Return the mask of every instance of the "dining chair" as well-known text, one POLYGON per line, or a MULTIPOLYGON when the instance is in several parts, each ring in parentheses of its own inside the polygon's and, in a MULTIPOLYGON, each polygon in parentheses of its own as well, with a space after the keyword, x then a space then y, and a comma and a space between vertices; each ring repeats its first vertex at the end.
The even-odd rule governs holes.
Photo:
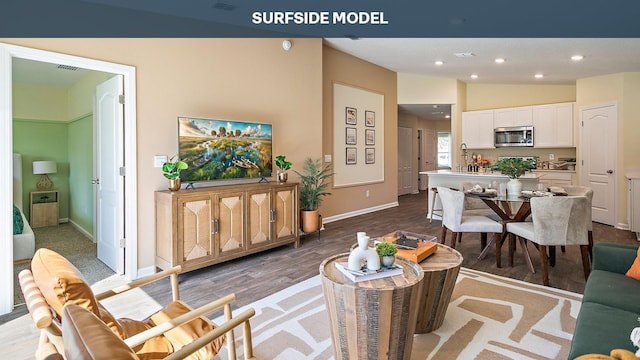
MULTIPOLYGON (((441 199, 443 209, 442 230, 441 243, 445 244, 447 230, 452 231, 451 247, 455 249, 457 239, 463 233, 476 232, 481 234, 481 252, 487 246, 487 234, 490 233, 495 237, 502 233, 503 229, 503 225, 499 222, 482 215, 464 215, 464 205, 465 195, 463 191, 454 190, 444 187, 438 187, 438 192, 441 199)), ((501 250, 496 245, 496 252, 501 250)))
POLYGON ((587 223, 588 233, 589 249, 589 253, 590 259, 592 259, 593 237, 593 229, 592 210, 593 190, 591 187, 572 185, 565 185, 563 187, 568 196, 585 196, 588 202, 587 211, 587 223))
POLYGON ((549 262, 548 247, 576 245, 580 246, 584 276, 588 278, 590 271, 589 246, 587 232, 587 217, 588 199, 584 196, 554 196, 550 197, 534 197, 530 199, 532 221, 507 223, 506 230, 510 235, 509 246, 511 259, 513 255, 511 250, 515 236, 531 241, 538 245, 544 285, 549 286, 549 276, 548 271, 549 262))
MULTIPOLYGON (((498 221, 502 220, 498 214, 493 210, 486 205, 481 199, 477 198, 465 197, 464 204, 463 215, 469 215, 486 216, 493 220, 498 221)), ((490 184, 486 183, 468 182, 461 182, 460 187, 463 191, 467 191, 473 188, 478 185, 486 189, 490 187, 490 184)))

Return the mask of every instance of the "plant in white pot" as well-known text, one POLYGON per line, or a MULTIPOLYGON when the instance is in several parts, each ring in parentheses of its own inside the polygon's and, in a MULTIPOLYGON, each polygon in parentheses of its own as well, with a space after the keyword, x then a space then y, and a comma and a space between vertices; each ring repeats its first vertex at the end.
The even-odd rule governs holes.
POLYGON ((276 166, 279 170, 277 172, 277 181, 280 183, 284 183, 288 180, 288 175, 287 171, 291 168, 292 164, 291 162, 286 160, 286 156, 284 155, 280 155, 276 156, 275 161, 276 166))
POLYGON ((307 158, 304 163, 302 172, 294 171, 298 176, 300 180, 299 185, 299 194, 301 215, 302 229, 305 233, 310 233, 319 229, 319 217, 318 209, 323 197, 331 194, 327 189, 330 185, 329 180, 334 174, 330 165, 323 166, 320 159, 307 158))
POLYGON ((510 195, 519 195, 522 189, 522 184, 519 179, 527 170, 531 169, 538 159, 538 157, 534 157, 529 159, 515 158, 503 158, 495 162, 491 167, 491 171, 499 171, 503 174, 507 175, 511 180, 507 184, 507 193, 510 195))
POLYGON ((382 242, 376 245, 376 251, 381 258, 381 263, 385 266, 390 266, 394 264, 395 260, 395 255, 398 250, 396 245, 392 243, 388 242, 382 242))
POLYGON ((168 188, 172 191, 176 191, 180 189, 181 185, 181 180, 179 176, 181 171, 187 169, 188 165, 186 162, 182 161, 175 155, 163 164, 162 168, 163 176, 169 180, 168 188))

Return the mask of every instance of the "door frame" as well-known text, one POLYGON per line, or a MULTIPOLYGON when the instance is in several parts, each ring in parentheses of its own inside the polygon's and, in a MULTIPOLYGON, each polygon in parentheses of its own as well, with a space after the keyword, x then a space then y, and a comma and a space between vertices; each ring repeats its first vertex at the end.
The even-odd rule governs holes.
MULTIPOLYGON (((579 185, 586 186, 590 185, 586 179, 587 175, 585 168, 582 164, 586 160, 585 155, 585 138, 583 122, 584 121, 583 116, 584 111, 613 106, 616 112, 615 129, 616 141, 619 137, 618 133, 619 123, 619 109, 617 101, 609 102, 579 107, 578 121, 578 125, 580 128, 579 147, 580 160, 578 163, 578 170, 579 177, 578 181, 579 185)), ((614 175, 612 183, 613 189, 613 220, 611 225, 617 228, 624 229, 618 222, 618 171, 619 166, 618 161, 618 147, 616 145, 614 157, 617 161, 614 161, 614 175)))
MULTIPOLYGON (((125 197, 122 211, 124 215, 125 257, 125 277, 130 280, 137 279, 137 174, 136 151, 136 71, 135 67, 58 53, 2 43, 0 43, 0 167, 12 169, 12 125, 13 121, 12 100, 12 58, 18 58, 80 67, 85 69, 124 75, 124 136, 123 140, 124 160, 123 168, 125 197)), ((0 233, 0 246, 8 251, 0 252, 0 281, 10 288, 0 288, 0 315, 11 312, 13 308, 13 247, 12 222, 13 184, 10 172, 0 173, 0 229, 6 229, 0 233)))

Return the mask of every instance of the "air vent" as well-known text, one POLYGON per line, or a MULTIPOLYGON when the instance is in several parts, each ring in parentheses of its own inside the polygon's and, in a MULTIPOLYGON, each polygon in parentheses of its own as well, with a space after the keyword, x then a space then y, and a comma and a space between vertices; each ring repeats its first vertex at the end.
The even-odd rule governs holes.
POLYGON ((238 7, 235 5, 223 2, 218 2, 214 4, 213 3, 212 8, 219 10, 228 11, 232 11, 236 9, 238 7))
POLYGON ((78 67, 65 65, 57 65, 57 68, 60 69, 72 71, 75 71, 79 69, 78 67))
POLYGON ((474 53, 470 52, 462 52, 458 53, 454 53, 454 56, 462 58, 474 57, 475 55, 474 53))

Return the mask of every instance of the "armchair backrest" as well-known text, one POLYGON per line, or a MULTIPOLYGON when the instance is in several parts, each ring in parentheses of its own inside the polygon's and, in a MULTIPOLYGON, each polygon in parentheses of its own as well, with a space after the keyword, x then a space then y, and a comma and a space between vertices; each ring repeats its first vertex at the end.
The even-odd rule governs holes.
POLYGON ((588 226, 588 230, 592 230, 592 210, 593 192, 593 188, 584 186, 565 185, 563 187, 569 196, 584 196, 588 199, 587 217, 588 221, 587 226, 588 226))
POLYGON ((450 230, 456 232, 460 230, 460 226, 462 219, 462 213, 464 209, 464 199, 465 197, 464 192, 460 191, 452 190, 446 187, 438 187, 438 194, 442 203, 443 211, 443 217, 442 221, 444 226, 450 230))
POLYGON ((550 197, 534 197, 530 199, 534 232, 534 241, 542 245, 588 245, 587 214, 588 201, 586 197, 582 196, 552 196, 550 197))
MULTIPOLYGON (((481 199, 477 198, 469 197, 464 197, 464 210, 485 209, 490 209, 481 199)), ((491 185, 487 183, 467 182, 461 182, 461 190, 466 191, 471 189, 475 186, 478 185, 486 189, 491 185)))

